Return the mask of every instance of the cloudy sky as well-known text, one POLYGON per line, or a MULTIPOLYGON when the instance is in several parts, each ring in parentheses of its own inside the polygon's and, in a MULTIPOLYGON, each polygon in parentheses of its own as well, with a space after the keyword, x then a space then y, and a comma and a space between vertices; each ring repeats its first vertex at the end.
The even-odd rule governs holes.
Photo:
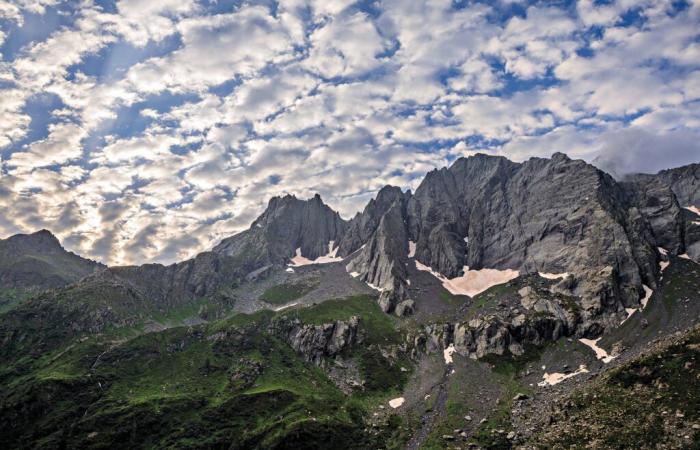
POLYGON ((48 227, 73 251, 112 264, 173 261, 187 258, 248 225, 271 196, 289 192, 305 198, 316 192, 348 219, 385 183, 413 189, 427 170, 451 163, 455 158, 479 151, 522 160, 559 151, 623 172, 650 171, 700 160, 700 1, 570 1, 361 0, 262 0, 258 1, 132 0, 0 0, 0 237, 48 227))

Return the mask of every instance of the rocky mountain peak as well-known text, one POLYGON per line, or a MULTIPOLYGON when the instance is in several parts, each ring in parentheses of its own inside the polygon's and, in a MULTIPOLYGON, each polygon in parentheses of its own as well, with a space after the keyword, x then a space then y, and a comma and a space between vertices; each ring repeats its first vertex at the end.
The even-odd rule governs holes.
POLYGON ((266 209, 253 223, 249 229, 230 238, 225 239, 213 249, 214 252, 238 258, 243 258, 253 271, 267 264, 284 264, 299 251, 306 258, 313 259, 328 254, 330 242, 338 243, 345 232, 347 224, 338 213, 326 205, 317 193, 312 199, 301 200, 292 195, 271 198, 266 209))
POLYGON ((48 230, 46 229, 42 229, 30 234, 17 234, 10 237, 5 241, 9 244, 14 245, 20 248, 42 251, 58 251, 63 249, 57 237, 48 230))
POLYGON ((74 282, 96 271, 106 267, 94 261, 86 259, 64 249, 56 236, 45 229, 29 234, 18 234, 0 241, 0 283, 6 287, 14 287, 30 291, 63 286, 74 282))
POLYGON ((571 157, 570 159, 569 156, 564 153, 560 152, 556 152, 551 155, 551 160, 554 162, 564 162, 571 161, 571 157))

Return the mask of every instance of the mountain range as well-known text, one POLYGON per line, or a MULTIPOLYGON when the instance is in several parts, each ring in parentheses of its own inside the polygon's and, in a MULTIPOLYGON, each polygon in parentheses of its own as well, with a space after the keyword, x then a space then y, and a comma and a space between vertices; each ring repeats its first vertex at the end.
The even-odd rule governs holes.
POLYGON ((700 380, 698 376, 700 286, 700 164, 617 179, 589 164, 557 152, 550 158, 533 158, 521 163, 483 154, 457 159, 450 167, 430 171, 414 192, 387 185, 353 219, 345 220, 317 195, 305 201, 290 195, 273 198, 249 229, 221 241, 213 249, 177 264, 107 267, 64 250, 49 231, 0 239, 0 415, 4 420, 0 438, 10 448, 514 448, 690 448, 700 435, 700 380))

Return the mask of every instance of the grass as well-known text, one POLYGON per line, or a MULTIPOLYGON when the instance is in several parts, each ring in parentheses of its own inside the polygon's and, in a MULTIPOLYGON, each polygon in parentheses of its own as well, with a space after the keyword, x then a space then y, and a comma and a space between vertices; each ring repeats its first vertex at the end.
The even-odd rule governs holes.
POLYGON ((7 311, 11 309, 21 300, 22 296, 18 293, 16 288, 0 288, 0 314, 7 311))
POLYGON ((302 297, 316 288, 319 282, 317 279, 312 281, 305 281, 294 283, 281 284, 267 289, 259 299, 268 303, 277 305, 281 304, 285 304, 302 297))
POLYGON ((214 315, 221 310, 220 306, 216 304, 209 298, 199 298, 188 303, 171 308, 164 312, 158 311, 151 314, 151 318, 156 322, 168 325, 183 325, 189 319, 195 319, 205 317, 209 315, 214 315))
POLYGON ((459 297, 442 288, 439 293, 439 297, 442 301, 451 305, 460 305, 464 302, 459 297))
MULTIPOLYGON (((35 359, 15 359, 14 364, 26 364, 22 375, 14 373, 15 367, 4 367, 0 372, 0 415, 11 418, 16 427, 0 429, 0 439, 11 447, 26 445, 51 447, 88 448, 111 445, 117 448, 142 447, 165 448, 328 448, 393 448, 388 442, 401 442, 404 431, 397 429, 400 419, 395 417, 391 425, 372 437, 363 432, 369 408, 401 389, 409 373, 400 371, 400 366, 411 367, 407 361, 392 363, 381 354, 377 344, 403 342, 395 326, 396 319, 381 312, 373 296, 359 296, 283 312, 261 311, 251 315, 240 314, 209 324, 174 328, 136 336, 128 333, 118 337, 113 333, 81 339, 77 336, 54 350, 35 359), (319 368, 308 364, 284 342, 268 332, 269 321, 282 314, 294 313, 305 323, 316 324, 358 316, 366 340, 364 345, 351 352, 367 381, 366 391, 350 396, 342 393, 319 368)), ((202 298, 198 305, 176 310, 164 319, 173 321, 187 318, 207 302, 202 298)))

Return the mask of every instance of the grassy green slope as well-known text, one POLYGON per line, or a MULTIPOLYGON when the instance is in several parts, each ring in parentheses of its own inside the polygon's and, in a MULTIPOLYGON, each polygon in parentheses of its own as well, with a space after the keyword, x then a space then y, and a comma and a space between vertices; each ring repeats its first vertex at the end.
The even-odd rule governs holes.
POLYGON ((363 432, 369 407, 401 388, 406 376, 371 348, 373 342, 400 341, 392 318, 383 314, 372 297, 356 297, 350 299, 327 302, 316 307, 283 312, 307 323, 322 323, 359 314, 367 342, 347 356, 358 358, 360 369, 368 381, 365 390, 353 395, 343 394, 320 369, 307 363, 286 344, 267 332, 270 321, 281 314, 264 311, 251 315, 239 315, 214 323, 191 327, 179 327, 132 337, 107 333, 77 338, 35 358, 8 358, 0 371, 0 413, 6 424, 0 431, 0 441, 14 448, 327 448, 371 448, 385 445, 386 433, 371 435, 363 432))

